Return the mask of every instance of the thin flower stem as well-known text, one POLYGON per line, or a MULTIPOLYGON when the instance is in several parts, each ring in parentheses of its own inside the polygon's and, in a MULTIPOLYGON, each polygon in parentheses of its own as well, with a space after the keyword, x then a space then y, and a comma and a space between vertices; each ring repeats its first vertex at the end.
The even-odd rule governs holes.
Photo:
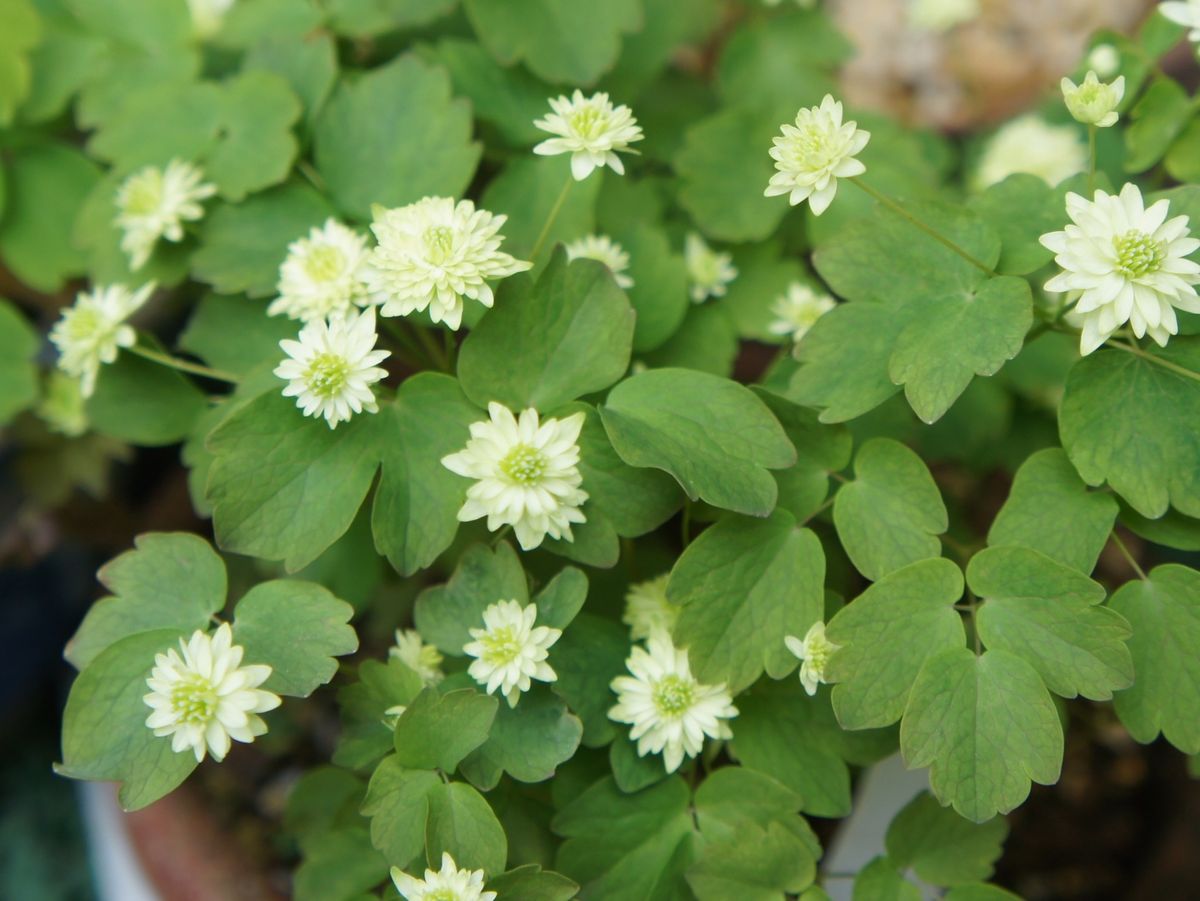
POLYGON ((136 344, 126 349, 131 352, 146 359, 179 371, 207 378, 232 384, 237 384, 239 380, 235 375, 184 360, 152 349, 144 346, 136 344))
POLYGON ((690 526, 692 507, 691 501, 685 499, 681 517, 681 539, 682 545, 685 549, 690 543, 691 538, 690 533, 690 526))
POLYGON ((1124 557, 1139 579, 1144 581, 1148 581, 1148 577, 1115 530, 1109 535, 1112 541, 1124 557))
POLYGON ((995 270, 975 257, 957 244, 915 217, 894 200, 875 189, 863 181, 857 175, 848 179, 870 196, 897 214, 982 271, 993 277, 998 275, 995 270))
POLYGON ((569 172, 567 178, 534 244, 529 257, 531 261, 536 262, 538 255, 550 232, 566 200, 574 181, 573 177, 569 172))
POLYGON ((974 652, 977 657, 982 654, 982 645, 979 633, 978 620, 978 599, 974 593, 968 588, 966 593, 970 607, 970 611, 974 652))
POLYGON ((1088 130, 1089 156, 1088 191, 1089 198, 1094 194, 1097 169, 1097 149, 1096 145, 1097 131, 1097 126, 1089 123, 1088 130))
POLYGON ((1200 373, 1186 368, 1163 358, 1147 352, 1133 344, 1127 344, 1109 339, 1107 346, 1119 349, 1147 360, 1178 375, 1200 382, 1200 373))
POLYGON ((454 332, 448 329, 443 329, 443 345, 444 353, 447 365, 447 372, 453 373, 456 366, 456 360, 458 349, 458 345, 456 341, 454 332))
POLYGON ((803 526, 806 525, 833 505, 837 494, 833 494, 828 498, 815 510, 799 525, 803 526))
POLYGON ((414 360, 424 368, 435 368, 433 363, 426 355, 425 351, 414 339, 409 331, 401 325, 399 321, 390 318, 386 318, 381 321, 390 334, 401 343, 406 351, 411 354, 414 360))
POLYGON ((442 349, 425 328, 413 324, 411 329, 430 358, 438 368, 446 372, 451 371, 447 358, 442 349))

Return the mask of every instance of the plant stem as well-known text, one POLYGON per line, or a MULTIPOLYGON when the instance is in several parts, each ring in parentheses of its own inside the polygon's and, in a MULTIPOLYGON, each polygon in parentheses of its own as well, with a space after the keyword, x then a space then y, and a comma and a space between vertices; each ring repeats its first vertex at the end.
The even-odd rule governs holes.
POLYGON ((1097 168, 1097 151, 1096 147, 1097 127, 1093 124, 1089 124, 1088 129, 1089 157, 1090 163, 1088 177, 1088 196, 1091 197, 1094 193, 1097 168))
POLYGON ((551 229, 558 216, 574 182, 573 176, 568 172, 567 179, 548 215, 546 220, 536 240, 530 253, 530 261, 536 262, 539 253, 548 236, 551 229))
POLYGON ((444 354, 447 366, 447 372, 453 374, 456 366, 456 360, 458 349, 458 345, 456 341, 454 332, 448 329, 443 329, 443 346, 444 354))
POLYGON ((1114 529, 1110 536, 1114 544, 1124 557, 1127 562, 1139 578, 1144 581, 1148 581, 1148 577, 1114 529))
POLYGON ((828 498, 801 523, 801 527, 807 524, 832 506, 836 497, 835 493, 828 498))
POLYGON ((997 272, 954 242, 912 215, 897 202, 863 182, 857 175, 849 179, 870 196, 927 234, 974 266, 991 276, 996 277, 997 272))
POLYGON ((135 354, 153 362, 184 372, 203 377, 232 384, 237 384, 239 379, 234 375, 175 357, 137 344, 126 349, 135 354))
POLYGON ((968 588, 966 592, 970 608, 971 621, 974 650, 977 657, 982 654, 982 648, 978 625, 978 599, 973 592, 968 588))
POLYGON ((681 517, 681 539, 683 548, 687 548, 690 543, 690 525, 692 504, 690 500, 685 499, 681 517))
POLYGON ((1106 345, 1121 350, 1147 360, 1178 375, 1195 380, 1200 382, 1200 373, 1191 370, 1163 358, 1147 352, 1135 345, 1118 342, 1110 339, 1106 345))
POLYGON ((437 368, 447 372, 451 371, 446 357, 441 348, 425 328, 412 324, 412 330, 431 360, 436 364, 437 368))
POLYGON ((424 368, 435 368, 432 361, 428 358, 424 350, 414 339, 409 331, 399 321, 386 317, 383 321, 385 327, 392 336, 397 339, 412 356, 414 360, 424 368))

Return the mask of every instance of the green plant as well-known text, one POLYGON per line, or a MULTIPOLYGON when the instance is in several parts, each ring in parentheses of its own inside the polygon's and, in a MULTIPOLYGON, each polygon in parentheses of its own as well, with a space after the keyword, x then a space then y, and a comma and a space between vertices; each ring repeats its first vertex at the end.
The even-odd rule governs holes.
MULTIPOLYGON (((390 874, 411 899, 425 864, 484 871, 459 897, 542 898, 822 898, 819 842, 803 817, 848 815, 852 771, 899 749, 910 767, 928 767, 933 795, 919 797, 891 824, 886 854, 857 876, 862 897, 916 896, 907 869, 963 899, 1006 896, 986 881, 1006 830, 1000 816, 1061 773, 1065 700, 1109 701, 1132 736, 1200 753, 1200 573, 1175 561, 1143 571, 1129 537, 1166 549, 1200 550, 1200 355, 1192 239, 1141 204, 1132 173, 1175 215, 1200 216, 1194 100, 1155 64, 1183 32, 1157 15, 1132 40, 1111 35, 1124 88, 1116 127, 1062 125, 1086 164, 1059 185, 1019 173, 977 190, 956 144, 869 113, 846 125, 830 94, 848 47, 822 12, 703 0, 323 0, 244 0, 234 5, 134 0, 8 0, 0 48, 5 194, 0 256, 24 286, 48 293, 81 276, 94 285, 52 331, 67 378, 37 371, 38 335, 14 305, 0 306, 0 416, 33 408, 50 429, 148 446, 181 444, 196 511, 212 517, 216 548, 192 534, 147 534, 99 573, 111 596, 95 603, 66 652, 78 672, 65 712, 61 773, 122 782, 121 803, 136 809, 174 789, 208 756, 255 736, 333 680, 343 728, 330 764, 307 771, 292 794, 287 825, 301 849, 295 897, 331 901, 375 894, 390 874), (190 653, 253 667, 232 681, 168 656, 185 641, 190 653), (1100 263, 1068 228, 1067 196, 1099 190, 1096 214, 1071 200, 1100 263), (980 495, 985 473, 1016 474, 999 511, 980 495), (1107 545, 1125 557, 1131 579, 1092 578, 1107 545), (671 62, 681 45, 714 49, 712 68, 671 62), (565 85, 607 90, 618 110, 581 94, 546 104, 565 85)), ((1073 113, 1107 123, 1114 99, 1071 96, 1073 113)), ((1048 115, 1070 122, 1059 97, 1048 115)))

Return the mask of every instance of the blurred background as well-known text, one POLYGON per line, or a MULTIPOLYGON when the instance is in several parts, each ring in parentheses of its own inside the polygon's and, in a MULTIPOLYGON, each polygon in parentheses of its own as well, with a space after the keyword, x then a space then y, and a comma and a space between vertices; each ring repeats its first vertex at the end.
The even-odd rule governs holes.
MULTIPOLYGON (((178 448, 136 450, 95 434, 71 439, 49 432, 34 416, 25 415, 0 440, 0 901, 61 901, 96 898, 78 786, 53 775, 49 764, 58 758, 58 723, 72 673, 60 653, 86 608, 101 593, 93 575, 100 564, 131 546, 133 536, 144 531, 187 530, 210 536, 208 523, 193 514, 178 448)), ((843 70, 841 92, 850 107, 874 110, 969 141, 1052 97, 1061 76, 1078 70, 1098 31, 1132 33, 1155 6, 1142 0, 827 0, 826 6, 859 53, 843 70)), ((1200 896, 1200 791, 1188 771, 1189 761, 1165 745, 1137 746, 1104 708, 1072 702, 1062 782, 1052 787, 1035 786, 1029 801, 1010 816, 1011 832, 995 881, 1030 899, 1183 899, 1200 896)), ((286 894, 289 847, 279 836, 283 794, 296 767, 282 773, 239 749, 220 772, 207 763, 181 791, 129 820, 135 834, 157 836, 158 843, 142 845, 142 864, 172 885, 169 898, 269 898, 286 894), (217 888, 189 885, 188 867, 199 863, 218 871, 217 888), (182 834, 174 825, 181 811, 197 826, 182 834)), ((20 284, 0 266, 0 292, 50 319, 71 293, 48 297, 20 284)), ((1195 60, 1182 43, 1164 65, 1186 84, 1195 85, 1195 60)), ((317 711, 306 725, 319 735, 313 747, 290 751, 296 764, 321 760, 320 732, 331 724, 317 711)), ((704 67, 714 48, 688 48, 680 64, 704 67)), ((1100 570, 1119 582, 1127 576, 1122 560, 1103 558, 1100 570)), ((998 509, 1007 489, 1006 476, 984 479, 998 509)), ((389 623, 377 623, 377 637, 386 636, 389 623)), ((817 824, 825 838, 834 824, 817 824)))

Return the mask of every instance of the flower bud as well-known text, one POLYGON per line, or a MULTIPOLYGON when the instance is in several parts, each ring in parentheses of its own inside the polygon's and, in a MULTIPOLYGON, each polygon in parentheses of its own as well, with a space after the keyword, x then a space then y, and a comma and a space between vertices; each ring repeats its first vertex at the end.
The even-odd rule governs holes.
POLYGON ((1067 108, 1075 119, 1082 123, 1099 127, 1108 127, 1116 123, 1118 118, 1117 108, 1124 95, 1125 83, 1124 77, 1120 76, 1110 84, 1100 82, 1095 71, 1089 71, 1082 84, 1077 86, 1068 78, 1063 78, 1061 86, 1067 108))

